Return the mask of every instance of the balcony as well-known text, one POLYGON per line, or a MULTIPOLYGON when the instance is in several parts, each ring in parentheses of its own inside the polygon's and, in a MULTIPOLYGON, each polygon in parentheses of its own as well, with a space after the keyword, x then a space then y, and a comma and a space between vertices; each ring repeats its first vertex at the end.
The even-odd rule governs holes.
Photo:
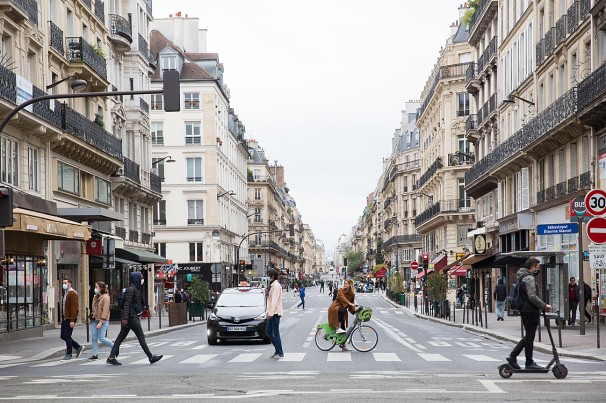
POLYGON ((128 240, 132 242, 139 242, 139 232, 135 230, 129 230, 129 236, 128 240))
POLYGON ((164 217, 164 219, 156 219, 153 221, 153 225, 156 226, 166 226, 167 221, 164 217))
POLYGON ((567 15, 567 26, 569 35, 573 34, 576 30, 579 24, 579 1, 574 1, 572 5, 568 8, 567 15))
POLYGON ((562 43, 563 42, 564 42, 567 36, 567 17, 568 16, 564 15, 557 21, 556 26, 556 31, 555 35, 556 47, 562 43))
POLYGON ((544 38, 545 56, 547 59, 552 54, 554 50, 556 45, 555 42, 555 27, 551 27, 546 33, 544 38))
POLYGON ((548 202, 554 200, 556 196, 556 188, 555 186, 551 186, 546 189, 545 190, 545 202, 548 202))
POLYGON ((142 98, 144 97, 140 97, 140 108, 142 112, 146 115, 149 115, 149 104, 142 98))
POLYGON ((123 157, 124 167, 124 175, 126 178, 131 180, 139 184, 140 184, 140 169, 138 164, 131 160, 125 157, 123 157))
POLYGON ((90 11, 91 9, 92 11, 92 0, 81 0, 83 4, 84 3, 90 11))
POLYGON ((110 39, 116 48, 124 52, 131 50, 132 38, 132 29, 128 20, 121 16, 120 15, 110 14, 110 39))
POLYGON ((144 0, 146 5, 146 10, 149 16, 152 16, 152 0, 144 0))
POLYGON ((478 92, 480 85, 476 68, 476 63, 470 63, 467 69, 466 74, 466 81, 465 85, 467 91, 473 94, 478 92))
POLYGON ((159 194, 161 193, 161 178, 157 175, 153 173, 150 173, 150 184, 151 190, 159 194))
POLYGON ((102 25, 105 25, 105 16, 104 3, 100 0, 95 0, 94 13, 97 18, 102 22, 102 25))
POLYGON ((579 118, 582 123, 593 127, 599 129, 603 127, 606 120, 606 64, 603 64, 578 84, 578 98, 579 118))
POLYGON ((67 59, 71 62, 82 62, 92 70, 92 72, 106 80, 107 79, 106 60, 99 50, 93 47, 81 37, 66 37, 67 49, 67 59))
POLYGON ((140 34, 138 34, 138 50, 144 59, 148 61, 150 67, 155 68, 155 61, 152 55, 148 44, 144 37, 140 34))
POLYGON ((415 217, 415 225, 417 228, 428 221, 437 216, 443 214, 461 213, 466 214, 475 212, 475 202, 471 199, 453 199, 451 200, 442 200, 430 206, 424 211, 422 213, 415 217))
POLYGON ((475 158, 474 154, 462 155, 464 154, 456 153, 451 153, 453 154, 448 154, 448 166, 464 166, 473 165, 475 158))
POLYGON ((384 202, 383 207, 385 209, 390 206, 391 202, 391 198, 387 198, 384 202))
POLYGON ((580 175, 580 187, 585 190, 591 188, 591 182, 590 173, 589 171, 580 175))
POLYGON ((141 242, 142 243, 146 244, 150 244, 151 242, 151 234, 149 233, 142 233, 141 242))
MULTIPOLYGON (((457 78, 461 77, 462 78, 466 77, 467 69, 471 63, 462 63, 456 64, 443 66, 439 67, 432 79, 431 87, 427 91, 423 101, 420 106, 418 116, 421 117, 429 104, 435 92, 435 90, 440 80, 445 79, 457 78)), ((425 87, 426 89, 429 83, 427 83, 425 87)))
POLYGON ((498 59, 498 51, 497 46, 496 37, 493 37, 486 48, 483 53, 478 60, 478 76, 481 77, 485 75, 490 73, 491 68, 495 65, 498 59))
POLYGON ((50 29, 50 47, 54 49, 58 52, 63 56, 65 51, 64 52, 63 32, 60 28, 51 21, 49 21, 50 29))
POLYGON ((580 0, 580 17, 583 21, 584 20, 588 17, 591 9, 591 0, 580 0))
POLYGON ((126 229, 123 227, 116 226, 115 229, 115 235, 123 239, 126 239, 126 229))
POLYGON ((0 0, 0 6, 5 9, 4 13, 14 21, 19 22, 27 19, 33 25, 38 25, 38 2, 35 0, 0 0))
POLYGON ((546 40, 542 39, 536 44, 536 67, 539 67, 543 62, 545 58, 545 41, 546 40))
POLYGON ((573 193, 577 191, 579 187, 579 178, 576 176, 573 178, 568 179, 568 193, 573 193))
POLYGON ((63 130, 72 134, 105 153, 122 161, 122 140, 112 135, 101 127, 91 121, 68 106, 64 104, 63 111, 63 130))
POLYGON ((437 157, 435 161, 434 162, 425 173, 421 176, 419 180, 416 181, 416 188, 419 189, 427 183, 433 176, 437 171, 443 167, 442 161, 442 157, 437 157))
POLYGON ((566 195, 567 186, 566 182, 561 182, 556 185, 556 198, 559 198, 564 196, 565 195, 566 195))
POLYGON ((494 15, 497 11, 498 7, 498 0, 482 0, 478 7, 475 10, 469 24, 469 42, 473 47, 479 42, 487 28, 489 28, 494 15))
POLYGON ((420 243, 422 239, 421 240, 421 235, 417 234, 411 234, 407 235, 401 235, 393 236, 386 241, 382 246, 383 250, 388 250, 395 246, 404 245, 410 245, 416 243, 420 243))
POLYGON ((202 218, 188 218, 187 223, 189 225, 204 225, 204 219, 202 218))
POLYGON ((545 203, 546 199, 545 190, 542 190, 537 192, 537 205, 539 205, 545 203))

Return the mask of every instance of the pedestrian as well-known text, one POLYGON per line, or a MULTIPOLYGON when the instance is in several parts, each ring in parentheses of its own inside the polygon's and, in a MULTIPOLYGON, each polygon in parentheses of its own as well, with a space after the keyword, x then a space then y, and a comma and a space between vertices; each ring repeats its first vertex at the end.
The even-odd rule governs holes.
MULTIPOLYGON (((355 288, 353 280, 348 278, 345 281, 342 287, 335 291, 337 293, 336 297, 332 302, 328 310, 328 317, 329 325, 333 328, 337 328, 336 333, 345 333, 348 322, 347 309, 353 314, 355 313, 355 288)), ((348 351, 347 347, 344 344, 340 345, 342 351, 348 351)))
POLYGON ((384 294, 386 291, 386 281, 382 280, 381 281, 381 287, 384 294))
POLYGON ((569 279, 568 291, 569 303, 569 316, 568 325, 571 326, 575 325, 576 321, 576 316, 579 300, 579 287, 574 276, 569 279))
POLYGON ((526 261, 526 265, 518 270, 517 275, 517 281, 521 283, 519 288, 520 296, 523 302, 522 307, 519 309, 525 331, 525 335, 518 343, 506 359, 514 369, 521 369, 517 362, 517 356, 525 349, 525 365, 526 369, 543 369, 533 361, 533 346, 536 330, 540 321, 540 314, 541 310, 550 311, 552 307, 541 300, 537 294, 537 287, 534 277, 540 273, 541 265, 539 260, 535 258, 531 258, 526 261))
POLYGON ((109 323, 110 313, 110 297, 108 292, 107 285, 103 282, 98 282, 95 284, 94 295, 92 305, 92 311, 93 319, 91 324, 92 342, 92 356, 88 359, 93 360, 98 360, 99 341, 111 348, 113 348, 114 343, 105 337, 109 323))
POLYGON ((585 282, 584 285, 584 298, 585 312, 584 312, 586 320, 586 323, 591 323, 592 319, 592 317, 590 313, 590 303, 592 295, 592 290, 589 284, 585 282))
POLYGON ((180 290, 176 290, 175 292, 174 301, 175 303, 179 303, 183 302, 183 296, 180 290))
POLYGON ((503 278, 499 278, 498 283, 493 293, 493 297, 496 301, 496 309, 497 321, 504 321, 504 314, 505 302, 507 295, 507 291, 504 282, 503 278))
POLYGON ((108 358, 106 362, 113 365, 121 365, 116 358, 119 354, 120 346, 132 328, 136 336, 141 347, 149 359, 150 365, 162 359, 163 355, 156 355, 152 354, 146 342, 144 333, 141 326, 139 315, 143 312, 144 304, 141 290, 144 280, 140 272, 131 272, 129 276, 130 284, 125 290, 124 297, 123 306, 121 310, 121 329, 108 358))
POLYGON ((280 319, 283 315, 282 296, 282 287, 278 280, 279 274, 274 268, 268 272, 271 280, 270 290, 267 301, 266 316, 267 316, 266 333, 275 349, 274 354, 269 358, 280 359, 284 357, 284 353, 282 347, 280 332, 279 328, 280 324, 280 319))
POLYGON ((320 293, 324 293, 324 291, 325 283, 323 279, 320 282, 320 293))
POLYGON ((66 353, 62 360, 68 360, 72 359, 72 350, 75 349, 76 353, 76 357, 77 359, 85 348, 72 338, 73 329, 78 318, 79 308, 78 294, 73 287, 73 281, 69 278, 63 279, 63 289, 65 292, 63 299, 63 319, 61 323, 61 331, 60 338, 66 342, 66 353))
POLYGON ((304 311, 305 307, 305 288, 306 287, 302 286, 300 288, 299 294, 301 301, 302 302, 297 305, 297 308, 301 306, 302 304, 302 308, 304 311))
POLYGON ((328 285, 329 289, 329 296, 332 296, 333 294, 333 283, 331 280, 328 285))
POLYGON ((456 293, 456 302, 459 307, 460 307, 463 305, 464 295, 462 288, 458 287, 456 293))
POLYGON ((187 291, 185 290, 184 292, 182 289, 183 298, 183 302, 188 303, 190 302, 190 297, 187 291))

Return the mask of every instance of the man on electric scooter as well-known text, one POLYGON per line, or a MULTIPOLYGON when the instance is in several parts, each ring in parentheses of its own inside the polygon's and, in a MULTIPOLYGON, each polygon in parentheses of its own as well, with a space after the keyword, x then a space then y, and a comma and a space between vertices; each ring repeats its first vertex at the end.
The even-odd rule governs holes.
POLYGON ((533 346, 536 330, 540 321, 540 310, 551 311, 552 307, 541 300, 537 294, 537 288, 535 278, 540 272, 541 265, 539 260, 535 258, 531 258, 526 261, 526 266, 519 269, 517 273, 517 281, 522 281, 519 292, 524 302, 519 311, 521 315, 525 331, 525 335, 518 343, 506 359, 509 364, 515 369, 521 369, 517 362, 517 357, 524 348, 526 358, 525 369, 543 369, 533 361, 533 346))

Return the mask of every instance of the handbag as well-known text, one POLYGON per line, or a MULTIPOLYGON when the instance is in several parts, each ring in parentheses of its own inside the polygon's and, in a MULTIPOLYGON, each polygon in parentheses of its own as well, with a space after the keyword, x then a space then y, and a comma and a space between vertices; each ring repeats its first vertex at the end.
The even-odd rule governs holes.
POLYGON ((94 321, 95 319, 95 317, 93 313, 91 313, 93 312, 89 313, 88 318, 90 322, 94 321))

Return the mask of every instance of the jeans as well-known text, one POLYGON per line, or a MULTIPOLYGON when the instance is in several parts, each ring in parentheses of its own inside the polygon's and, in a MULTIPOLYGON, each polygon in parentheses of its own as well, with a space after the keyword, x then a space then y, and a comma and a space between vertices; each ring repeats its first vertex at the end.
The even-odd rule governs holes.
POLYGON ((80 344, 76 342, 76 341, 72 339, 73 328, 70 327, 70 320, 64 319, 61 323, 61 333, 60 338, 65 341, 67 350, 66 353, 68 355, 72 355, 72 350, 73 348, 77 350, 80 348, 80 344))
POLYGON ((503 319, 504 317, 504 313, 505 301, 496 301, 496 311, 497 317, 503 319))
POLYGON ((115 358, 118 353, 119 355, 119 349, 121 344, 127 336, 131 329, 132 329, 135 334, 136 335, 140 345, 147 357, 150 358, 153 356, 146 343, 144 332, 143 332, 140 321, 138 317, 134 318, 130 317, 128 321, 128 327, 122 325, 120 332, 114 344, 110 353, 110 358, 115 358))
POLYGON ((576 315, 578 306, 578 302, 569 302, 569 325, 574 325, 576 321, 576 315))
POLYGON ((301 301, 302 302, 298 304, 297 307, 297 308, 302 305, 304 310, 305 308, 305 301, 304 297, 300 297, 301 301))
POLYGON ((92 354, 97 356, 99 348, 99 342, 101 342, 107 346, 113 349, 114 343, 105 337, 109 322, 105 321, 100 329, 96 329, 99 322, 97 320, 93 320, 91 324, 92 330, 92 354))
POLYGON ((511 353, 511 356, 515 358, 520 354, 523 349, 525 349, 526 365, 533 363, 533 344, 537 328, 540 321, 540 314, 536 312, 527 313, 522 311, 521 315, 525 332, 525 336, 520 340, 511 353))
POLYGON ((275 315, 267 320, 266 330, 266 334, 269 338, 275 348, 275 354, 280 355, 284 355, 282 347, 281 339, 279 330, 280 320, 280 316, 275 315))

